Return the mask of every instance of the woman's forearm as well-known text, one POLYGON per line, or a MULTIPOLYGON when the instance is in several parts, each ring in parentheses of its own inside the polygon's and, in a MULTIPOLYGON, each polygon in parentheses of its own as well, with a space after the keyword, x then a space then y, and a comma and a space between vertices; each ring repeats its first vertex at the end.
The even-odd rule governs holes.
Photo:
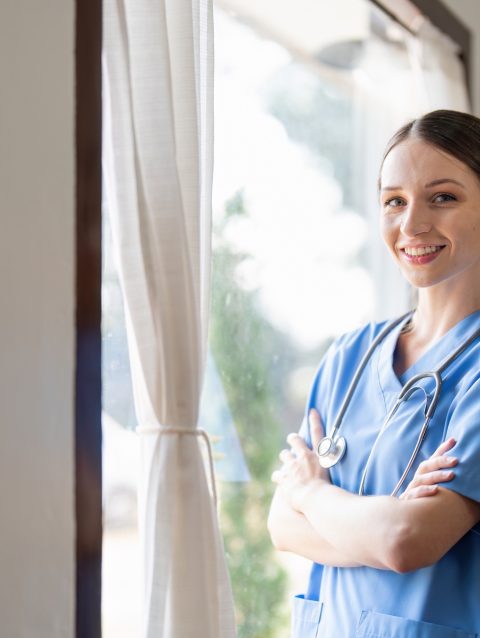
POLYGON ((403 534, 406 532, 404 519, 401 511, 406 504, 390 496, 360 496, 352 494, 325 481, 319 480, 312 483, 302 489, 295 500, 295 506, 305 517, 318 535, 334 548, 341 555, 348 555, 359 564, 382 569, 395 569, 396 561, 396 552, 403 534))
POLYGON ((268 520, 268 528, 274 545, 278 550, 291 552, 318 563, 326 565, 341 567, 354 567, 360 565, 321 537, 304 515, 294 510, 282 497, 277 491, 274 496, 272 503, 268 520))
POLYGON ((381 569, 392 569, 396 571, 396 553, 400 547, 403 552, 407 544, 405 540, 411 518, 405 515, 411 508, 404 501, 388 496, 357 496, 333 485, 328 471, 321 467, 315 450, 323 435, 323 429, 319 413, 315 410, 309 410, 309 416, 311 435, 313 445, 310 449, 303 438, 297 433, 291 433, 286 437, 291 449, 281 451, 279 456, 283 464, 282 468, 273 472, 272 481, 278 484, 281 497, 295 510, 304 515, 326 547, 330 546, 341 557, 345 557, 354 563, 381 569))
MULTIPOLYGON (((449 489, 440 488, 434 497, 403 500, 388 496, 360 496, 350 493, 323 480, 317 480, 297 489, 290 505, 307 519, 313 529, 312 539, 318 538, 317 545, 312 541, 304 540, 313 547, 318 547, 323 557, 316 561, 339 566, 361 565, 403 573, 434 564, 480 520, 480 504, 449 489)), ((295 553, 306 554, 297 548, 295 553)))
MULTIPOLYGON (((320 467, 315 450, 323 434, 318 412, 312 411, 311 419, 313 451, 298 434, 290 434, 287 439, 292 451, 282 450, 280 458, 284 464, 281 470, 273 471, 272 480, 279 485, 277 492, 288 505, 307 519, 314 531, 311 540, 305 540, 306 545, 313 546, 317 543, 325 557, 317 560, 326 564, 344 564, 340 561, 403 573, 434 564, 480 520, 480 503, 446 487, 439 486, 427 496, 423 493, 416 493, 414 498, 397 498, 390 496, 357 496, 331 484, 329 474, 320 467)), ((430 478, 417 470, 417 483, 428 485, 446 480, 443 474, 434 473, 430 478)), ((284 540, 281 531, 279 543, 305 556, 305 552, 299 551, 297 541, 289 536, 284 540)), ((277 526, 272 525, 272 531, 278 532, 277 526)), ((302 526, 298 533, 307 533, 302 526)))

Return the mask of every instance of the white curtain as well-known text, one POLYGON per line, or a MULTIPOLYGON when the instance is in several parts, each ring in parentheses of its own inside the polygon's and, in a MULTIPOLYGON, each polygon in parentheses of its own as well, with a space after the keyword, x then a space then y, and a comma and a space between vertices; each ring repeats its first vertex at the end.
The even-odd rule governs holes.
POLYGON ((211 257, 211 204, 213 123, 213 20, 211 0, 106 0, 104 4, 104 180, 116 262, 123 293, 136 409, 142 443, 142 484, 140 490, 140 518, 144 566, 144 636, 148 638, 232 638, 235 634, 232 595, 212 492, 214 488, 204 469, 200 431, 196 430, 207 343, 211 257))
POLYGON ((470 108, 464 67, 459 57, 460 47, 449 37, 436 28, 429 20, 425 19, 422 23, 416 35, 407 39, 408 47, 415 83, 415 98, 418 111, 422 113, 437 109, 450 109, 469 112, 470 108))
POLYGON ((371 37, 366 43, 364 54, 356 71, 353 96, 354 104, 354 112, 360 120, 354 127, 359 137, 353 141, 356 166, 360 167, 356 186, 362 195, 360 201, 364 202, 364 213, 370 229, 371 240, 366 258, 368 268, 372 275, 374 283, 375 299, 373 318, 378 321, 398 316, 411 306, 412 298, 410 287, 389 254, 380 235, 379 201, 377 187, 379 169, 386 144, 393 133, 401 126, 419 114, 412 96, 414 92, 413 76, 407 53, 385 41, 371 37))

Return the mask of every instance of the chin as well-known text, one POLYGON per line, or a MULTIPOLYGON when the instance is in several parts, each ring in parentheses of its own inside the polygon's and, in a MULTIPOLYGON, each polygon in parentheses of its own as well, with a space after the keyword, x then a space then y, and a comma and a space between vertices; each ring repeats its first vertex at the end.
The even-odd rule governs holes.
POLYGON ((436 285, 442 282, 444 278, 436 278, 423 276, 413 276, 409 273, 402 272, 403 276, 407 281, 413 288, 418 289, 428 288, 436 285))

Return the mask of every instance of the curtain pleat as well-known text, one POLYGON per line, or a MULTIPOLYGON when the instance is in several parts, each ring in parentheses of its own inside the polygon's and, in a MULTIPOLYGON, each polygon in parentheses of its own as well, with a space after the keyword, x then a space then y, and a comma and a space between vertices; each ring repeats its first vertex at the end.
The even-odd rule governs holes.
POLYGON ((213 20, 211 0, 105 0, 104 13, 104 183, 112 230, 113 248, 124 300, 135 405, 142 441, 142 471, 139 509, 144 571, 144 635, 148 638, 232 638, 235 634, 232 595, 217 518, 217 514, 203 460, 201 438, 196 430, 207 346, 211 259, 211 198, 213 158, 213 20))
POLYGON ((417 108, 422 114, 437 109, 451 109, 466 112, 470 112, 470 107, 464 66, 459 56, 460 50, 459 46, 450 38, 433 25, 429 20, 425 19, 422 24, 416 36, 408 39, 408 49, 415 80, 417 108))

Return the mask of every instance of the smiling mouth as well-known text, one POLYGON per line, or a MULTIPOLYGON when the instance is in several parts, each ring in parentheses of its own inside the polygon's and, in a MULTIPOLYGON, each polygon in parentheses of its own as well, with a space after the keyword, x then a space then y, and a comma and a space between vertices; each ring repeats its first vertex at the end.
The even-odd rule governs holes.
POLYGON ((415 248, 411 247, 406 247, 401 249, 407 256, 412 257, 419 257, 436 253, 441 251, 446 245, 431 245, 433 246, 428 246, 415 248))
POLYGON ((412 265, 422 266, 423 265, 428 264, 436 259, 441 252, 445 247, 445 245, 439 245, 435 246, 414 247, 407 247, 400 249, 400 251, 406 261, 412 265))

